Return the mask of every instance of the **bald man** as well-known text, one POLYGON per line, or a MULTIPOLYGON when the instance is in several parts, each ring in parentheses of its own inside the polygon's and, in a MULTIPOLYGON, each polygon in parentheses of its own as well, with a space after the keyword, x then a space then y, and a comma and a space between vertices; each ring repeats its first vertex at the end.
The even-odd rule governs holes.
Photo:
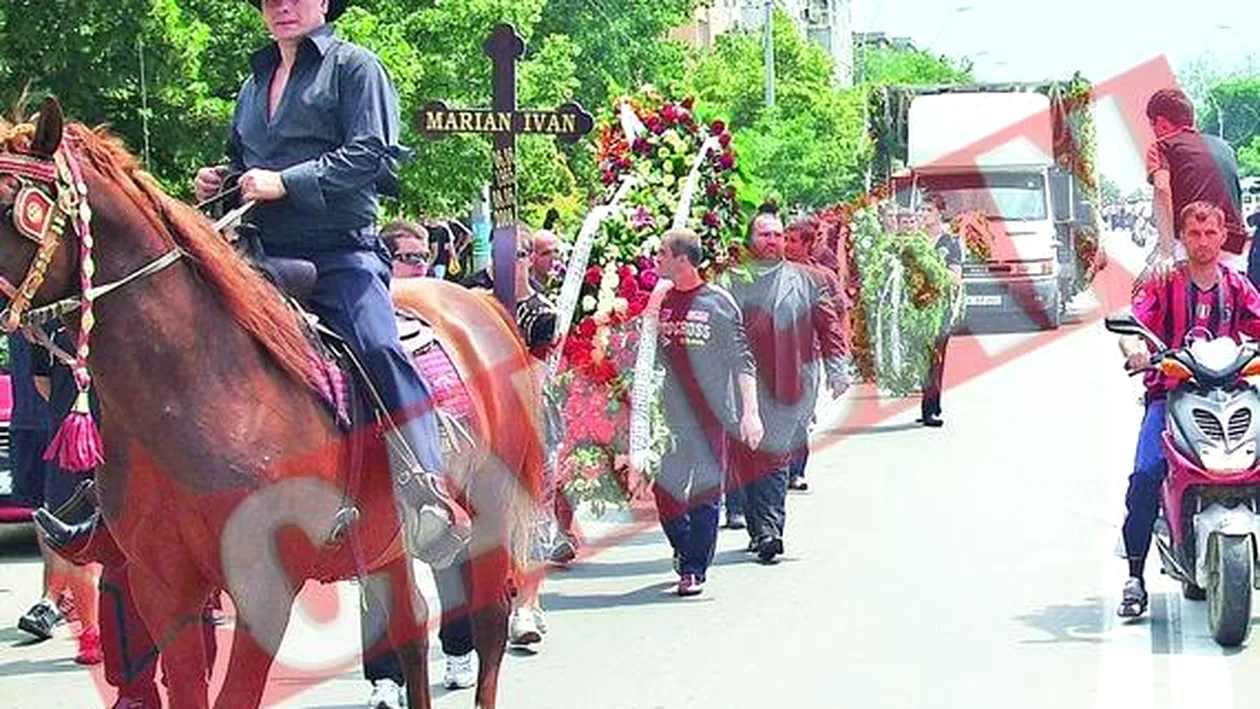
POLYGON ((558 271, 558 259, 560 251, 560 240, 551 230, 541 229, 533 233, 529 276, 535 290, 545 292, 558 271))

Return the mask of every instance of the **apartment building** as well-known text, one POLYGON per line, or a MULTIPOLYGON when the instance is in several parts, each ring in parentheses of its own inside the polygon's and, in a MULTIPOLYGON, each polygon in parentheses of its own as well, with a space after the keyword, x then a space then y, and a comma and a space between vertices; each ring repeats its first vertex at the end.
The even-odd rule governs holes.
MULTIPOLYGON (((821 46, 832 58, 835 71, 835 81, 838 86, 850 86, 853 78, 853 45, 850 0, 773 0, 774 4, 792 18, 802 35, 821 46)), ((764 20, 766 0, 713 0, 697 9, 693 21, 675 31, 673 36, 700 46, 711 46, 718 36, 735 29, 759 30, 764 20)))

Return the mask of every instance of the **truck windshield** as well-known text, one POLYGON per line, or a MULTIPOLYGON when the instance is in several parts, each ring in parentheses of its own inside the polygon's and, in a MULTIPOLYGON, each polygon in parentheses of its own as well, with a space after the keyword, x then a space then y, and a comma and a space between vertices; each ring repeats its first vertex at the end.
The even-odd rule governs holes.
POLYGON ((946 202, 945 218, 951 218, 962 212, 977 211, 986 213, 990 218, 1011 221, 1032 221, 1047 219, 1047 208, 1044 177, 1038 173, 989 173, 983 174, 921 176, 919 180, 919 191, 929 190, 940 194, 946 202))

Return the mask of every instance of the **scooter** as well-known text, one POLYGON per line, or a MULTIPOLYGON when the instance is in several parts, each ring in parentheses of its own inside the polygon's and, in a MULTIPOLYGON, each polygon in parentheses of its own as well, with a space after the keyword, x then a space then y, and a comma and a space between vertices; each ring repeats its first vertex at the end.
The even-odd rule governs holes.
POLYGON ((1169 471, 1161 490, 1161 519, 1156 525, 1155 542, 1165 574, 1181 582, 1186 599, 1208 601, 1208 628, 1217 643, 1228 648, 1243 643, 1249 635, 1252 613, 1252 590, 1260 587, 1257 575, 1257 541, 1260 535, 1260 391, 1245 378, 1260 375, 1260 348, 1251 343, 1239 344, 1228 338, 1209 339, 1201 327, 1187 335, 1185 347, 1172 350, 1129 314, 1105 319, 1108 331, 1144 338, 1155 350, 1150 367, 1129 372, 1133 375, 1152 370, 1179 382, 1167 395, 1167 417, 1162 440, 1169 471))

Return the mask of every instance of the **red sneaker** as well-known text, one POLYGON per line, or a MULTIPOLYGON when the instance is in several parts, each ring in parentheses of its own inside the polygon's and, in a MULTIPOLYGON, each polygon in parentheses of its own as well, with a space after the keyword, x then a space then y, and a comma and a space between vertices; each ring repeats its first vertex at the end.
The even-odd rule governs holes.
POLYGON ((99 630, 91 629, 82 632, 78 638, 78 653, 75 658, 75 662, 82 665, 93 665, 100 664, 103 660, 103 654, 99 630))
POLYGON ((677 592, 679 596, 686 597, 695 596, 703 593, 703 583, 695 574, 684 574, 679 582, 677 592))

